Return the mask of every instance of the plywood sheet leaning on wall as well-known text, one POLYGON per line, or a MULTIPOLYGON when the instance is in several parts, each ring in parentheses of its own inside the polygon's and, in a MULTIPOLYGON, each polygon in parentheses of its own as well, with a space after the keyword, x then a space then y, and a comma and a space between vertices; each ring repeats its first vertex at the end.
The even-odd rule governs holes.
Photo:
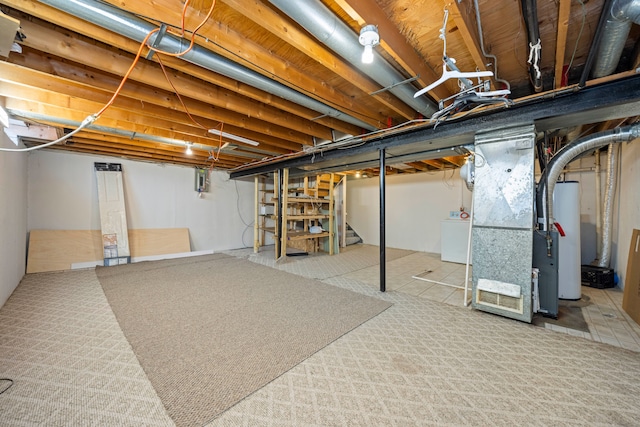
MULTIPOLYGON (((31 230, 29 238, 29 244, 27 264, 27 273, 51 271, 70 270, 73 263, 91 262, 103 259, 102 235, 100 230, 31 230)), ((190 252, 189 228, 173 228, 171 229, 138 229, 128 230, 129 245, 132 257, 137 257, 178 253, 190 252)))
POLYGON ((622 307, 636 323, 640 324, 640 230, 634 228, 632 235, 625 279, 622 307))

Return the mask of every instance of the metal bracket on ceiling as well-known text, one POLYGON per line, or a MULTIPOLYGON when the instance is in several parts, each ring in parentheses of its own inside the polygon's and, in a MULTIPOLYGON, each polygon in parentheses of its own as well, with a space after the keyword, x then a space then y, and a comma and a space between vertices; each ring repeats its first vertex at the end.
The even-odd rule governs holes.
POLYGON ((415 81, 420 78, 420 74, 410 78, 393 84, 368 94, 372 96, 382 92, 387 91, 400 85, 408 83, 415 81))
POLYGON ((150 47, 151 48, 146 57, 147 60, 150 60, 156 51, 153 49, 157 49, 161 42, 167 31, 167 26, 163 23, 162 23, 159 30, 150 47))
POLYGON ((318 120, 329 116, 328 114, 323 114, 318 116, 317 116, 310 119, 312 121, 318 120))

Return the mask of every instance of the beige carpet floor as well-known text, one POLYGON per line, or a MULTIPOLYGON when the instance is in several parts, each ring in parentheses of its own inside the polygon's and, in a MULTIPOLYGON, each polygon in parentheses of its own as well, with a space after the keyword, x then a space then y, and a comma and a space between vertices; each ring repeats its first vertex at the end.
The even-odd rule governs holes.
MULTIPOLYGON (((343 427, 434 426, 637 426, 640 418, 640 353, 475 311, 395 291, 379 294, 377 287, 349 276, 357 272, 353 269, 323 282, 394 303, 390 308, 325 347, 218 416, 207 427, 234 427, 238 426, 283 427, 339 426, 343 427)), ((0 426, 146 426, 169 427, 173 425, 117 322, 93 270, 27 275, 0 311, 0 376, 14 379, 13 386, 0 396, 0 426)), ((333 257, 318 257, 313 266, 324 271, 308 271, 305 275, 326 274, 334 264, 343 273, 347 264, 366 265, 370 255, 366 248, 355 248, 333 257)), ((387 272, 406 270, 412 255, 388 262, 387 272)), ((251 249, 239 253, 248 258, 251 249)))
POLYGON ((207 256, 97 268, 96 273, 114 313, 133 350, 171 417, 178 426, 197 426, 205 424, 243 398, 276 378, 328 344, 389 307, 388 302, 222 254, 207 256))

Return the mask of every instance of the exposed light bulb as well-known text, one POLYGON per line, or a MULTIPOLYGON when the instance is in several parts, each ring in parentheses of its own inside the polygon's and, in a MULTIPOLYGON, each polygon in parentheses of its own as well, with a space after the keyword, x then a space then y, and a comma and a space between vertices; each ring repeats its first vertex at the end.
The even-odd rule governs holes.
POLYGON ((360 32, 359 39, 359 43, 364 46, 364 50, 362 56, 362 62, 366 64, 372 63, 374 58, 373 51, 373 47, 379 43, 380 39, 376 25, 365 25, 360 32))
POLYGON ((369 44, 364 46, 364 50, 362 54, 362 62, 366 64, 370 64, 372 63, 374 58, 373 51, 373 46, 369 44))
POLYGON ((358 171, 355 173, 355 177, 357 178, 360 178, 361 177, 361 173, 362 172, 358 171))
POLYGON ((185 153, 188 155, 192 155, 193 153, 191 146, 192 146, 192 143, 187 143, 186 145, 186 149, 185 153))

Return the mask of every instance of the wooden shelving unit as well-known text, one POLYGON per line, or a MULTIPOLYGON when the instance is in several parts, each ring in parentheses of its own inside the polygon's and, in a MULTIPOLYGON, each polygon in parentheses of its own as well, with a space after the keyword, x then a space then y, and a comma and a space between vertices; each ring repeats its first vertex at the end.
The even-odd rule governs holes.
POLYGON ((289 182, 288 169, 283 169, 281 181, 278 172, 274 173, 273 186, 268 185, 266 179, 256 177, 255 181, 256 189, 256 211, 254 231, 254 252, 258 252, 265 240, 265 233, 270 233, 274 235, 276 259, 286 256, 287 247, 292 247, 307 252, 321 252, 323 240, 328 239, 329 254, 334 255, 334 197, 333 193, 334 181, 334 175, 318 176, 312 182, 308 177, 304 178, 303 186, 292 186, 289 182), (267 211, 269 206, 273 206, 273 214, 267 211), (321 227, 323 231, 317 232, 317 227, 321 227))

